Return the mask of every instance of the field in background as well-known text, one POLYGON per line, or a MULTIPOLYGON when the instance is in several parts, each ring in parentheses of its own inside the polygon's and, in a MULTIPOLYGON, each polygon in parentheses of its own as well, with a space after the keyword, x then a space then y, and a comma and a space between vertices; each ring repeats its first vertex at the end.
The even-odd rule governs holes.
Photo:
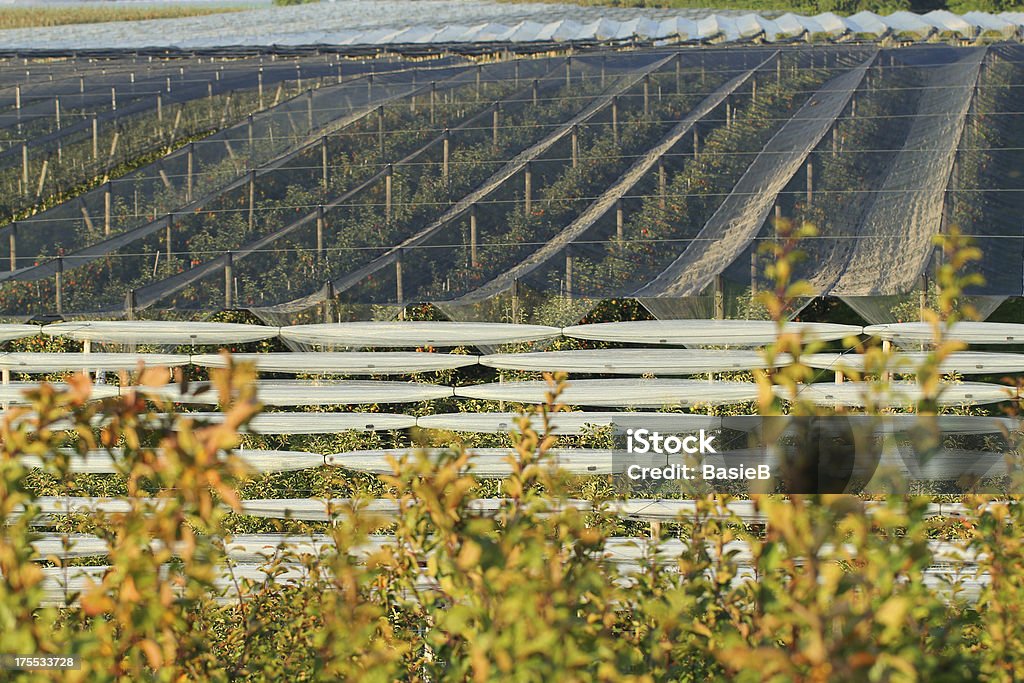
POLYGON ((80 3, 45 7, 34 5, 0 7, 0 30, 79 24, 178 18, 242 11, 252 7, 241 4, 201 4, 183 3, 134 5, 130 6, 114 3, 80 3))

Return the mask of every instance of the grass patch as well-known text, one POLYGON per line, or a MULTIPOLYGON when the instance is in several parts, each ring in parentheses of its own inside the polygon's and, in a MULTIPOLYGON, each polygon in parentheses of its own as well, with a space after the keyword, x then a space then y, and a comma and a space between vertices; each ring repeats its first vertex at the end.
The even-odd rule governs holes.
POLYGON ((241 11, 252 8, 247 5, 236 4, 210 5, 175 4, 171 5, 154 4, 150 5, 128 6, 103 3, 85 3, 49 7, 36 5, 28 6, 4 7, 0 8, 0 29, 12 29, 123 21, 180 18, 241 11))

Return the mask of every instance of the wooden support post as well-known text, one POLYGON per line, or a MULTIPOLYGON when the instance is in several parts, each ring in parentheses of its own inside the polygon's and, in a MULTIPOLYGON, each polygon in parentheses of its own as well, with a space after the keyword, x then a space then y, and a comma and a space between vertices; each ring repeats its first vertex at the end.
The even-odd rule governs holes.
POLYGON ((570 249, 567 248, 565 252, 565 295, 567 299, 573 299, 573 256, 570 249))
POLYGON ((571 76, 572 58, 570 55, 565 62, 565 83, 566 87, 571 86, 571 76))
POLYGON ((384 138, 385 124, 384 106, 382 105, 377 108, 377 127, 378 149, 378 154, 381 160, 384 160, 385 150, 384 138))
POLYGON ((22 146, 22 182, 23 190, 26 195, 29 193, 29 175, 28 152, 27 144, 23 143, 22 146))
POLYGON ((470 266, 476 269, 478 262, 478 209, 475 203, 470 206, 470 266))
POLYGON ((606 84, 606 75, 607 59, 606 55, 602 55, 601 61, 600 78, 600 87, 604 88, 606 84))
POLYGON ((513 64, 514 70, 514 83, 517 88, 520 83, 520 63, 518 59, 516 59, 513 64))
POLYGON ((193 201, 194 186, 194 142, 190 142, 187 149, 186 156, 186 201, 189 202, 193 201))
POLYGON ((721 320, 725 318, 724 291, 724 281, 722 275, 715 276, 714 285, 714 315, 715 319, 721 320))
POLYGON ((54 100, 55 108, 55 125, 57 130, 60 130, 62 126, 61 123, 61 113, 60 98, 56 96, 54 100))
POLYGON ((832 157, 835 158, 838 153, 838 140, 837 129, 834 125, 831 130, 831 145, 832 157))
POLYGON ((482 77, 482 65, 478 64, 476 65, 475 84, 475 96, 477 102, 481 99, 482 77))
POLYGON ((226 259, 224 269, 224 308, 229 311, 233 306, 232 286, 233 282, 233 254, 229 251, 226 255, 226 259))
POLYGON ((624 248, 624 209, 622 200, 618 199, 616 202, 616 238, 620 249, 624 248))
POLYGON ((162 101, 162 93, 157 92, 156 97, 156 104, 157 118, 158 122, 163 122, 162 101))
POLYGON ((520 307, 520 287, 518 278, 515 278, 513 282, 512 293, 512 323, 519 323, 521 315, 520 307))
POLYGON ((39 171, 39 183, 36 187, 36 200, 43 196, 43 185, 46 184, 46 171, 50 164, 49 159, 43 159, 43 167, 39 171))
POLYGON ((117 95, 116 86, 111 87, 111 110, 116 112, 117 106, 117 95))
POLYGON ((682 90, 682 53, 677 53, 675 61, 675 72, 676 90, 676 94, 681 94, 682 90))
POLYGON ((327 136, 321 136, 321 159, 322 181, 322 186, 325 191, 328 189, 329 183, 328 152, 327 136))
POLYGON ((500 104, 495 103, 492 113, 492 146, 497 149, 499 142, 499 120, 500 104))
POLYGON ((258 107, 260 110, 264 109, 264 92, 263 75, 264 71, 262 65, 260 65, 257 74, 258 96, 258 107))
POLYGON ((812 206, 813 196, 813 162, 808 159, 806 166, 806 202, 808 207, 812 206))
POLYGON ((110 235, 111 231, 112 196, 112 182, 108 181, 104 187, 104 235, 110 235))
POLYGON ((579 143, 578 126, 574 125, 571 130, 571 162, 572 168, 577 168, 579 161, 579 143))
POLYGON ((306 98, 307 102, 307 130, 310 134, 314 129, 313 102, 313 91, 308 89, 306 98))
POLYGON ((317 260, 320 264, 325 260, 324 251, 324 240, 325 214, 323 205, 317 205, 316 230, 316 248, 317 260))
POLYGON ((256 173, 255 169, 249 172, 248 195, 248 226, 251 231, 255 225, 255 195, 256 173))
POLYGON ((756 76, 751 79, 751 97, 752 103, 757 103, 757 80, 756 76))
POLYGON ((531 88, 532 102, 534 106, 538 105, 539 99, 539 89, 538 80, 534 79, 532 82, 531 88))
POLYGON ((15 104, 17 128, 19 133, 21 132, 21 110, 22 106, 21 99, 21 84, 15 84, 15 104))
POLYGON ((650 74, 644 75, 642 87, 643 89, 643 111, 645 115, 650 114, 650 74))
POLYGON ((250 165, 254 166, 255 164, 254 126, 253 116, 250 112, 247 117, 247 132, 248 156, 250 165))
POLYGON ((782 209, 780 204, 776 203, 774 207, 774 220, 773 224, 774 234, 777 242, 779 232, 782 222, 782 209))
POLYGON ((98 161, 98 122, 97 115, 94 113, 91 119, 92 143, 92 161, 98 161))
POLYGON ((55 275, 55 302, 56 312, 59 316, 63 314, 63 258, 58 256, 57 263, 57 269, 55 275))
POLYGON ((436 81, 431 81, 430 84, 429 112, 431 125, 435 124, 436 120, 436 114, 435 110, 436 100, 436 94, 437 90, 436 81))
POLYGON ((9 252, 10 250, 9 258, 10 270, 15 272, 17 264, 17 234, 18 226, 17 222, 13 222, 11 228, 9 235, 9 252))
POLYGON ((443 149, 442 168, 442 178, 447 182, 449 175, 450 136, 450 132, 448 128, 444 128, 442 144, 443 149))
POLYGON ((659 200, 659 208, 664 211, 666 209, 667 199, 667 175, 663 156, 658 159, 658 178, 659 200))
POLYGON ((524 214, 528 216, 531 214, 532 208, 532 162, 527 162, 524 171, 524 214))
POLYGON ((695 124, 693 127, 693 153, 694 159, 699 158, 700 142, 698 126, 695 124))
POLYGON ((750 262, 750 270, 751 294, 753 295, 757 293, 757 274, 758 270, 757 257, 757 251, 753 250, 751 253, 750 262))
POLYGON ((611 115, 613 138, 614 142, 618 143, 619 139, 618 118, 618 97, 617 95, 612 98, 611 107, 611 115))
POLYGON ((401 251, 395 261, 396 291, 396 303, 404 308, 404 292, 403 271, 402 256, 401 251))
POLYGON ((171 250, 171 226, 174 220, 174 215, 169 213, 167 216, 167 222, 164 226, 164 245, 167 250, 167 265, 171 266, 171 256, 173 253, 171 250))
POLYGON ((392 164, 387 164, 385 171, 385 222, 390 224, 392 216, 392 195, 393 173, 393 168, 392 164))

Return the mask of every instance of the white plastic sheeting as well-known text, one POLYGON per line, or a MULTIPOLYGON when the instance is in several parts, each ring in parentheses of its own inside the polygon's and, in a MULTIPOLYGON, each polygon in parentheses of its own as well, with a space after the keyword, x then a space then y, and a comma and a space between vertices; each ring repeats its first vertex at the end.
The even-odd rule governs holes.
POLYGON ((0 31, 0 43, 11 48, 81 48, 203 47, 237 45, 305 45, 319 43, 343 45, 566 41, 642 40, 703 42, 763 39, 769 41, 792 40, 806 33, 813 36, 879 38, 892 34, 922 41, 936 31, 970 39, 980 32, 993 31, 1009 38, 1024 22, 1018 13, 995 14, 973 11, 962 16, 940 11, 919 15, 902 11, 885 16, 865 11, 846 18, 830 13, 809 16, 790 14, 772 18, 755 13, 705 10, 661 10, 645 8, 580 7, 571 5, 521 5, 485 2, 415 2, 392 0, 371 3, 339 0, 329 3, 170 20, 48 27, 0 31), (1005 23, 1011 28, 990 28, 1005 23))
MULTIPOLYGON (((686 319, 682 320, 659 320, 600 323, 567 327, 562 332, 567 336, 581 339, 640 344, 760 346, 772 343, 778 338, 779 326, 772 321, 686 319)), ((801 333, 806 341, 829 341, 859 335, 863 329, 859 326, 825 323, 786 322, 781 331, 785 334, 801 333)))
MULTIPOLYGON (((318 467, 324 465, 324 458, 321 454, 295 451, 269 450, 252 449, 235 451, 236 455, 249 467, 258 472, 271 472, 292 471, 318 467)), ((102 450, 91 451, 84 455, 75 453, 68 454, 70 473, 110 474, 119 472, 118 463, 123 462, 123 454, 118 448, 112 451, 102 450)), ((25 467, 42 468, 44 464, 39 456, 21 456, 20 461, 25 467)))
MULTIPOLYGON (((30 404, 30 399, 26 396, 26 392, 34 391, 40 389, 40 384, 35 382, 12 382, 0 385, 0 403, 19 405, 30 404)), ((113 397, 118 395, 118 386, 94 385, 91 392, 91 399, 101 399, 113 397)), ((51 385, 59 392, 68 391, 68 386, 60 382, 52 382, 51 385)))
MULTIPOLYGON (((407 352, 297 352, 293 353, 241 353, 231 355, 234 363, 253 363, 257 370, 296 374, 353 374, 362 375, 409 374, 454 369, 476 364, 478 356, 437 353, 407 352)), ((227 359, 217 353, 191 356, 191 363, 203 367, 226 367, 227 359)), ((4 360, 0 356, 0 367, 4 360)))
POLYGON ((136 370, 141 363, 146 367, 176 367, 188 364, 190 359, 188 355, 180 354, 134 353, 107 353, 46 352, 42 353, 10 353, 0 355, 0 369, 8 369, 15 372, 30 373, 72 372, 101 370, 105 371, 136 370))
MULTIPOLYGON (((1024 372, 1024 354, 975 352, 955 352, 948 355, 939 365, 939 370, 944 373, 957 372, 964 375, 1024 372)), ((863 371, 865 366, 865 356, 861 354, 820 353, 807 355, 801 358, 802 362, 810 367, 833 370, 843 369, 863 371)), ((892 354, 887 360, 886 369, 898 372, 913 373, 927 361, 929 354, 925 352, 905 352, 892 354)))
MULTIPOLYGON (((946 340, 956 340, 971 344, 1017 344, 1024 343, 1024 324, 1012 323, 978 322, 957 322, 942 326, 942 332, 946 340)), ((934 340, 935 329, 932 324, 924 322, 910 322, 874 325, 863 328, 865 334, 900 343, 928 344, 934 340)))
MULTIPOLYGON (((579 380, 569 383, 558 399, 560 403, 571 405, 611 407, 648 407, 714 405, 740 403, 756 400, 758 393, 757 385, 752 383, 662 379, 613 379, 609 380, 579 380)), ((546 381, 524 381, 464 386, 454 389, 459 397, 526 403, 545 403, 550 387, 546 381)))
MULTIPOLYGON (((870 402, 877 406, 908 407, 925 397, 919 384, 911 382, 891 382, 888 391, 881 391, 879 386, 869 382, 844 382, 839 384, 828 382, 802 385, 798 389, 798 399, 822 405, 863 406, 870 402)), ((946 406, 973 405, 999 402, 1011 399, 1015 392, 1012 387, 983 383, 950 383, 941 385, 941 392, 937 398, 938 405, 946 406)), ((789 388, 781 386, 773 386, 776 395, 786 400, 790 398, 789 388)))
MULTIPOLYGON (((451 387, 413 382, 360 381, 340 381, 332 383, 319 383, 269 380, 257 382, 257 397, 263 404, 278 406, 366 404, 381 403, 407 403, 451 397, 453 393, 451 387)), ((209 383, 192 383, 184 393, 179 385, 167 385, 159 387, 132 387, 148 398, 168 400, 181 403, 214 404, 220 402, 217 392, 210 389, 209 383)))
MULTIPOLYGON (((733 429, 747 430, 753 428, 761 419, 755 416, 723 417, 693 414, 631 411, 627 412, 557 412, 549 416, 552 427, 551 433, 559 435, 575 435, 583 433, 589 429, 610 426, 615 433, 624 433, 628 429, 647 429, 665 432, 677 431, 716 430, 726 427, 733 429)), ((507 433, 518 429, 520 414, 507 412, 461 413, 440 414, 417 417, 416 422, 418 427, 472 433, 507 433)), ((540 429, 540 417, 533 417, 530 422, 534 429, 540 429)))
POLYGON ((45 335, 55 337, 59 336, 75 340, 127 344, 225 345, 258 341, 278 336, 279 328, 244 324, 172 321, 82 321, 49 324, 41 329, 45 335))
POLYGON ((479 345, 493 345, 549 339, 559 336, 560 332, 558 328, 544 326, 498 323, 471 323, 436 321, 411 321, 407 322, 361 322, 326 324, 299 325, 281 328, 281 335, 285 340, 315 345, 325 345, 351 347, 381 347, 386 348, 474 346, 479 345))
MULTIPOLYGON (((560 468, 571 474, 586 475, 605 475, 621 471, 627 462, 624 452, 618 452, 608 449, 550 449, 538 464, 560 468)), ((412 457, 421 452, 434 459, 447 449, 441 448, 421 449, 409 448, 405 449, 392 449, 353 451, 323 456, 326 464, 373 474, 394 474, 394 469, 390 461, 412 457)), ((469 448, 471 472, 480 477, 507 477, 512 471, 510 458, 516 458, 516 450, 509 448, 469 448)), ((660 456, 660 462, 654 462, 646 466, 664 466, 664 456, 660 456)), ((635 462, 638 458, 630 457, 629 464, 635 462)))
MULTIPOLYGON (((327 521, 346 514, 354 508, 366 515, 393 516, 399 512, 398 501, 393 499, 354 500, 350 498, 316 499, 312 498, 241 500, 242 514, 265 518, 278 519, 290 518, 307 521, 327 521)), ((72 513, 97 514, 115 514, 129 512, 135 505, 159 509, 168 499, 150 498, 114 498, 51 496, 42 496, 32 501, 40 510, 37 520, 44 523, 56 516, 72 513)), ((683 516, 693 516, 697 510, 697 504, 694 500, 670 499, 632 499, 617 501, 610 501, 599 508, 611 514, 632 519, 651 521, 671 521, 683 516)), ((764 521, 753 500, 734 500, 724 505, 724 513, 717 513, 718 517, 737 516, 744 521, 764 521)), ((962 503, 930 503, 925 514, 930 517, 963 516, 969 511, 962 503)), ((504 499, 487 498, 470 501, 469 512, 481 515, 495 514, 505 503, 504 499)), ((569 499, 559 503, 565 507, 586 510, 594 509, 594 504, 587 500, 569 499)), ((24 511, 22 506, 16 506, 12 514, 16 517, 24 511)), ((869 502, 865 505, 870 512, 874 504, 869 502)), ((548 509, 558 509, 553 503, 548 509)))
POLYGON ((486 366, 502 369, 536 371, 561 371, 582 373, 639 375, 643 374, 666 375, 681 375, 775 367, 787 365, 793 360, 788 355, 777 358, 769 365, 762 354, 750 351, 694 349, 599 349, 529 353, 495 354, 482 357, 480 363, 486 366))
POLYGON ((0 342, 13 340, 33 336, 39 333, 41 327, 34 325, 12 324, 0 324, 0 342))

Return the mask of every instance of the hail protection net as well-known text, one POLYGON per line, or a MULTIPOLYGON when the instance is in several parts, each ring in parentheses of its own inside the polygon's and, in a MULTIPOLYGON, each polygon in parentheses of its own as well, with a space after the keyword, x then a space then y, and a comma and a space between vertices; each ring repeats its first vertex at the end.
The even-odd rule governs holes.
POLYGON ((238 243, 237 235, 261 230, 269 217, 256 221, 257 205, 265 215, 267 203, 279 211, 295 211, 316 189, 315 174, 323 178, 322 148, 359 134, 363 139, 376 108, 408 95, 429 91, 467 71, 463 66, 369 74, 342 83, 311 89, 224 130, 190 144, 133 173, 107 183, 71 201, 2 229, 15 236, 17 269, 1 274, 3 305, 8 312, 26 311, 25 303, 35 289, 39 308, 29 307, 27 312, 53 311, 57 301, 57 282, 67 285, 61 293, 63 309, 73 311, 125 311, 127 294, 137 286, 204 260, 196 256, 222 253, 238 243), (281 181, 290 174, 297 174, 295 184, 281 181), (280 196, 285 190, 296 196, 285 202, 280 196))
POLYGON ((1019 100, 1022 48, 922 46, 889 50, 860 45, 631 50, 395 70, 310 90, 112 182, 4 230, 17 238, 16 270, 0 274, 0 313, 97 312, 113 315, 246 308, 273 322, 395 317, 404 305, 430 302, 454 319, 530 321, 565 325, 580 319, 602 298, 635 297, 656 317, 764 317, 753 295, 769 285, 764 274, 781 225, 813 223, 817 234, 798 244, 805 257, 795 270, 821 293, 842 297, 869 322, 912 319, 935 297, 934 269, 943 262, 932 240, 957 225, 981 246, 984 281, 969 300, 987 314, 1005 297, 1024 293, 1024 246, 1018 226, 1021 204, 1019 100))
POLYGON ((408 66, 400 61, 342 63, 335 58, 307 56, 279 60, 265 57, 238 59, 195 57, 153 61, 125 60, 114 62, 115 67, 75 72, 53 81, 41 80, 29 70, 21 81, 0 90, 0 188, 4 195, 0 215, 17 218, 38 202, 60 196, 82 183, 90 183, 124 165, 134 165, 142 157, 166 151, 178 141, 202 135, 238 121, 248 113, 273 106, 307 88, 332 83, 364 73, 388 71, 408 66))

